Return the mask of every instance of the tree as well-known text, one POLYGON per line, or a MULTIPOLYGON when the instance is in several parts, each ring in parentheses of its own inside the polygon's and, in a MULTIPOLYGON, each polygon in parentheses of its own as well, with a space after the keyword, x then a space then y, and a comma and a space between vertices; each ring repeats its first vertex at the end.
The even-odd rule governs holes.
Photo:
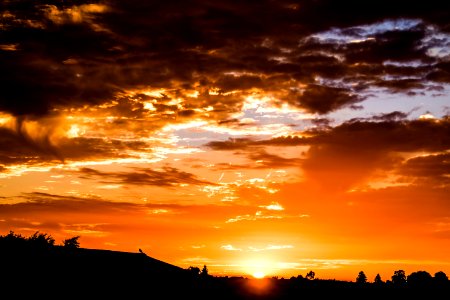
POLYGON ((414 287, 425 287, 430 286, 433 280, 432 276, 427 272, 425 271, 416 271, 418 272, 414 272, 407 276, 407 282, 409 286, 414 287))
POLYGON ((360 271, 356 279, 356 282, 360 284, 365 284, 367 281, 367 277, 363 271, 360 271))
POLYGON ((55 239, 49 235, 45 233, 40 233, 37 231, 31 236, 27 239, 29 245, 33 247, 34 248, 47 249, 53 247, 55 242, 55 239))
POLYGON ((405 271, 403 270, 396 270, 398 271, 394 271, 394 275, 390 278, 392 278, 392 282, 393 284, 398 286, 405 285, 406 283, 406 278, 405 271))
POLYGON ((208 269, 206 265, 204 265, 201 271, 200 275, 203 277, 207 277, 209 276, 208 271, 208 269))
POLYGON ((384 284, 383 283, 383 282, 381 278, 380 274, 378 274, 375 276, 374 283, 378 285, 384 284))
POLYGON ((79 240, 80 236, 74 236, 74 237, 66 239, 63 242, 63 247, 67 249, 76 249, 80 247, 80 244, 78 240, 79 240))
POLYGON ((6 245, 10 246, 15 245, 19 243, 23 244, 26 242, 26 238, 19 234, 16 234, 12 231, 11 231, 6 235, 4 235, 0 236, 0 245, 6 245))
POLYGON ((315 277, 315 272, 313 272, 312 270, 307 273, 305 278, 309 280, 313 280, 315 277))
POLYGON ((447 276, 444 272, 440 271, 434 274, 434 278, 433 279, 436 284, 441 285, 445 285, 447 284, 449 280, 447 276))

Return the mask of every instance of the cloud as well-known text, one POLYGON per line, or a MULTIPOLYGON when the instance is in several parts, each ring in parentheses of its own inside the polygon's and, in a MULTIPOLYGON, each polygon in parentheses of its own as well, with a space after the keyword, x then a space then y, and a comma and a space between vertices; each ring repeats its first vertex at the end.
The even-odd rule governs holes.
POLYGON ((328 188, 346 189, 355 184, 364 182, 376 170, 386 171, 395 169, 404 159, 402 153, 411 153, 423 151, 430 152, 436 152, 445 151, 450 148, 450 121, 446 118, 439 120, 383 121, 378 122, 357 120, 345 123, 330 130, 320 133, 312 139, 311 146, 307 153, 302 165, 306 178, 317 181, 328 188), (358 147, 354 148, 356 142, 358 147))
POLYGON ((342 107, 349 106, 355 103, 363 100, 363 97, 359 96, 351 91, 350 89, 345 88, 311 84, 300 94, 296 93, 290 97, 294 103, 314 113, 324 114, 342 107))
POLYGON ((246 149, 250 147, 254 147, 258 150, 258 146, 293 146, 306 145, 310 142, 309 138, 304 137, 292 136, 283 136, 265 140, 256 140, 249 138, 230 138, 225 141, 214 141, 208 142, 205 146, 210 148, 213 150, 241 150, 246 149))
POLYGON ((62 162, 70 160, 105 159, 130 157, 132 155, 125 152, 128 150, 133 150, 145 148, 147 144, 141 141, 126 141, 111 139, 81 137, 73 138, 58 138, 58 143, 52 142, 52 135, 51 131, 45 132, 45 127, 39 127, 40 135, 36 135, 28 130, 25 126, 21 126, 19 129, 15 130, 0 127, 0 164, 8 165, 21 164, 31 164, 39 162, 62 162))
POLYGON ((277 202, 272 202, 271 204, 264 206, 259 206, 259 207, 267 209, 267 210, 271 210, 280 211, 284 210, 284 207, 282 206, 277 202))
MULTIPOLYGON (((415 120, 408 118, 409 114, 397 111, 381 114, 366 118, 359 118, 350 120, 334 127, 327 126, 309 129, 301 133, 306 137, 290 136, 279 137, 265 140, 259 140, 247 138, 208 142, 205 146, 218 151, 235 151, 234 155, 245 155, 252 161, 259 162, 255 164, 215 164, 221 168, 252 168, 299 167, 304 171, 305 179, 315 181, 330 189, 346 189, 355 184, 362 183, 379 170, 385 174, 398 168, 398 174, 403 172, 410 173, 425 171, 420 168, 426 168, 425 157, 422 166, 412 160, 407 165, 406 158, 418 152, 424 152, 433 153, 447 151, 450 147, 450 124, 447 116, 440 119, 423 119, 415 120), (300 158, 285 158, 265 151, 267 146, 308 146, 300 158)), ((428 157, 430 166, 437 172, 446 168, 445 156, 441 155, 428 157)))
POLYGON ((58 241, 73 235, 81 235, 82 247, 104 249, 105 242, 116 245, 125 251, 136 251, 143 243, 151 245, 152 251, 155 255, 161 255, 171 249, 177 252, 181 244, 189 248, 199 240, 206 240, 211 241, 211 236, 218 243, 223 243, 223 236, 217 233, 224 229, 217 229, 217 224, 221 224, 230 215, 250 210, 250 206, 234 205, 192 204, 184 205, 155 197, 148 196, 148 202, 144 202, 139 199, 135 199, 131 202, 120 202, 87 195, 79 197, 67 196, 44 193, 28 193, 15 197, 3 197, 0 206, 1 219, 0 224, 0 232, 6 233, 10 230, 27 235, 39 230, 50 234, 58 241), (160 244, 165 246, 159 250, 160 244))
POLYGON ((242 221, 248 221, 269 220, 279 220, 287 218, 306 218, 310 216, 306 214, 294 215, 282 213, 283 210, 279 210, 269 209, 268 210, 266 206, 266 210, 265 212, 258 210, 253 214, 238 215, 232 218, 230 218, 225 222, 228 223, 234 223, 242 221))
POLYGON ((259 149, 253 151, 247 149, 247 151, 240 152, 236 152, 235 155, 242 155, 246 157, 249 162, 241 164, 237 163, 216 163, 215 168, 219 170, 248 169, 263 169, 282 168, 297 167, 302 159, 294 158, 288 158, 266 152, 265 150, 259 149))
POLYGON ((61 25, 73 23, 80 23, 85 22, 89 23, 93 21, 95 14, 104 13, 108 8, 106 5, 90 3, 90 4, 75 5, 70 7, 65 7, 59 8, 55 5, 44 5, 42 9, 47 18, 57 25, 61 25))
POLYGON ((179 186, 181 184, 206 185, 215 185, 212 183, 199 179, 193 174, 178 170, 177 168, 167 167, 163 167, 160 171, 148 169, 142 169, 136 168, 134 172, 103 172, 90 168, 80 168, 79 172, 82 178, 100 178, 103 182, 110 183, 118 183, 138 185, 149 185, 167 187, 179 186))
POLYGON ((59 232, 66 231, 71 234, 77 235, 81 234, 98 235, 102 236, 111 230, 111 219, 125 214, 130 215, 138 215, 145 212, 145 206, 130 203, 105 201, 99 198, 85 198, 55 195, 44 193, 27 193, 13 199, 9 198, 4 200, 15 200, 10 204, 4 204, 0 205, 0 214, 6 218, 7 222, 1 226, 2 230, 37 231, 59 232))
POLYGON ((376 115, 372 117, 372 120, 377 121, 384 121, 388 122, 399 121, 405 120, 408 116, 406 113, 398 111, 392 111, 394 112, 379 114, 381 115, 376 115))
MULTIPOLYGON (((392 92, 407 92, 426 89, 428 84, 448 84, 448 62, 434 53, 446 48, 446 40, 431 37, 448 33, 448 7, 441 1, 429 1, 418 4, 393 4, 388 1, 370 1, 363 4, 353 1, 345 4, 332 1, 300 1, 296 9, 286 1, 261 1, 255 4, 226 1, 216 3, 192 0, 174 4, 136 1, 82 1, 77 4, 51 1, 23 1, 7 1, 2 7, 0 62, 3 71, 0 76, 3 88, 0 98, 0 110, 19 116, 29 115, 40 116, 65 109, 104 104, 129 92, 149 87, 176 91, 185 109, 179 109, 179 117, 190 117, 198 108, 215 107, 210 116, 223 121, 239 108, 250 91, 257 89, 312 112, 323 114, 354 104, 364 99, 371 87, 383 87, 392 92), (420 67, 385 65, 387 61, 406 64, 419 61, 420 67), (188 97, 195 89, 199 97, 188 97)), ((155 106, 165 105, 158 100, 155 106)))
POLYGON ((228 245, 223 245, 222 244, 221 249, 228 251, 240 251, 253 252, 257 252, 270 250, 274 250, 291 249, 295 247, 291 245, 268 245, 262 248, 258 247, 249 246, 245 249, 241 248, 238 248, 230 244, 226 244, 228 245))
POLYGON ((232 138, 225 141, 213 141, 209 142, 204 146, 206 146, 214 150, 230 150, 243 149, 255 144, 255 141, 252 140, 248 138, 232 138))
POLYGON ((242 249, 238 248, 236 248, 230 244, 226 245, 221 246, 221 249, 223 249, 227 251, 242 251, 242 249))
POLYGON ((299 161, 299 159, 295 158, 287 158, 277 155, 265 152, 266 151, 261 151, 255 153, 255 152, 248 154, 248 158, 256 162, 256 167, 259 168, 279 168, 290 167, 298 165, 299 161))
POLYGON ((446 185, 450 184, 450 153, 442 153, 440 154, 430 155, 414 157, 407 160, 399 167, 398 172, 400 175, 416 178, 418 184, 422 184, 426 183, 430 184, 430 180, 435 182, 431 182, 438 185, 446 185))
POLYGON ((265 251, 270 250, 274 250, 291 249, 295 247, 291 245, 267 245, 267 246, 262 248, 254 247, 248 247, 249 250, 255 252, 265 251))

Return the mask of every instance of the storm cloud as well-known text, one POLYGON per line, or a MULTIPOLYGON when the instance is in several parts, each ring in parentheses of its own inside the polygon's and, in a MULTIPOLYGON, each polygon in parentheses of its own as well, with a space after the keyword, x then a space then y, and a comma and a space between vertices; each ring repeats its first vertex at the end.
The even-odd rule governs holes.
MULTIPOLYGON (((323 114, 364 100, 364 92, 374 87, 384 88, 393 93, 424 89, 430 85, 449 84, 449 69, 445 57, 434 53, 448 46, 448 38, 432 39, 433 34, 448 34, 449 5, 441 1, 429 1, 413 4, 408 2, 374 1, 338 3, 334 1, 264 1, 239 3, 204 1, 173 1, 162 3, 158 1, 22 1, 4 1, 0 9, 2 16, 0 38, 1 42, 0 55, 2 93, 0 97, 0 110, 16 115, 45 115, 55 109, 107 103, 129 90, 136 90, 144 87, 177 89, 181 96, 187 90, 196 89, 202 91, 197 99, 184 98, 187 109, 205 107, 222 102, 225 110, 240 104, 246 92, 255 88, 277 95, 281 100, 301 107, 308 111, 323 114), (235 97, 224 101, 225 93, 235 91, 235 97), (216 89, 217 95, 208 94, 210 89, 216 89), (410 67, 410 63, 419 63, 418 67, 410 67), (368 30, 369 24, 378 29, 368 30)), ((193 110, 186 110, 179 115, 191 115, 193 110)))

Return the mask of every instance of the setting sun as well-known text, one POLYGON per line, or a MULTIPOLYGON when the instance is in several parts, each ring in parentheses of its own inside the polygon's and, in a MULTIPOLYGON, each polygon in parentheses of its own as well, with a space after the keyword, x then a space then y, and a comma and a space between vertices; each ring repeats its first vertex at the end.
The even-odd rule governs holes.
POLYGON ((264 278, 265 274, 265 273, 261 271, 257 271, 253 273, 253 277, 259 279, 264 278))
POLYGON ((254 257, 246 260, 241 263, 243 273, 251 276, 256 279, 261 279, 270 275, 273 274, 276 268, 276 264, 270 255, 265 256, 257 255, 254 257))

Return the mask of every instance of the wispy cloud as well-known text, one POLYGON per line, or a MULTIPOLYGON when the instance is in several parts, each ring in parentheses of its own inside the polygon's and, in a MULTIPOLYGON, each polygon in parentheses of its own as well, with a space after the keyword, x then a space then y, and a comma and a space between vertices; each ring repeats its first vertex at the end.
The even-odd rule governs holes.
POLYGON ((230 244, 226 245, 221 246, 221 249, 228 251, 242 251, 242 249, 238 248, 236 248, 230 244))

